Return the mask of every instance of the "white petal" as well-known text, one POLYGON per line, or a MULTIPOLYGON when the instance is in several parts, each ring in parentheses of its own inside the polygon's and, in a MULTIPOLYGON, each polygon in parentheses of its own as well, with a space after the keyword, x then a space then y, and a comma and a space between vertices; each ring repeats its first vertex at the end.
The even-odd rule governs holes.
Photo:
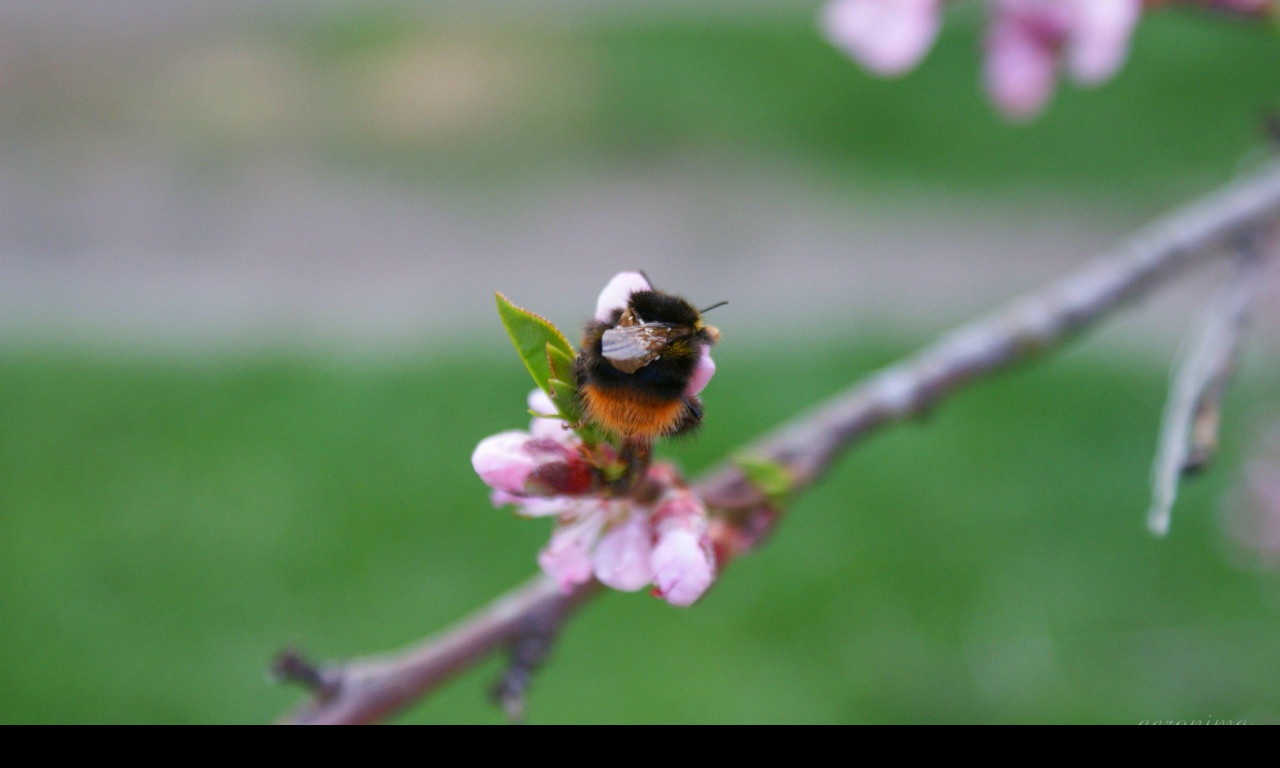
MULTIPOLYGON (((575 445, 581 441, 576 433, 567 427, 565 420, 558 418, 544 418, 534 417, 530 423, 530 433, 534 439, 551 439, 566 445, 575 445)), ((528 409, 534 413, 553 414, 559 412, 546 393, 542 389, 538 388, 533 390, 527 398, 528 409)))
POLYGON ((1141 0, 1072 0, 1073 24, 1064 52, 1067 67, 1075 81, 1083 85, 1094 85, 1102 83, 1114 75, 1127 58, 1130 38, 1141 13, 1141 0))
POLYGON ((829 40, 876 74, 891 76, 903 74, 915 67, 928 51, 937 37, 941 24, 938 0, 833 0, 824 7, 820 21, 829 40))
POLYGON ((599 295, 597 303, 595 318, 601 322, 608 322, 613 312, 619 309, 624 309, 632 293, 647 290, 651 290, 651 286, 642 274, 638 272, 621 272, 611 279, 599 295))

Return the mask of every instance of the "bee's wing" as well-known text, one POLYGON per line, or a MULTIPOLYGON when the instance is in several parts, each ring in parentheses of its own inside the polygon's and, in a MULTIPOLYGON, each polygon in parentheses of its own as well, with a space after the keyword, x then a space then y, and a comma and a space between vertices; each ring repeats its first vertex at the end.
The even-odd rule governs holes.
POLYGON ((651 362, 658 357, 668 340, 680 334, 681 329, 656 322, 637 325, 621 326, 608 329, 602 335, 602 355, 618 370, 628 374, 633 373, 651 362))

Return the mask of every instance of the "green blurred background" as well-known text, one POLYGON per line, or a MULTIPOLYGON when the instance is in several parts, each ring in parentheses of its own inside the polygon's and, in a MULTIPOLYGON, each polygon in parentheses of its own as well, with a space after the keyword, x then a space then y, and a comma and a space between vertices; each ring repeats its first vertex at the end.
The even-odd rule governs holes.
MULTIPOLYGON (((613 272, 636 267, 697 300, 727 299, 704 433, 666 451, 691 472, 998 300, 1047 281, 1164 209, 1210 189, 1262 157, 1260 114, 1280 105, 1280 41, 1271 30, 1185 12, 1159 12, 1143 23, 1121 76, 1094 92, 1063 88, 1039 122, 1012 128, 990 110, 977 87, 980 12, 960 3, 929 59, 902 81, 873 80, 819 38, 814 3, 168 3, 139 1, 102 4, 46 3, 0 10, 0 540, 0 722, 267 722, 300 698, 264 679, 271 655, 291 644, 330 659, 392 649, 444 626, 529 575, 549 525, 493 510, 467 459, 482 436, 523 425, 528 380, 492 313, 493 288, 572 329, 613 272)), ((1223 515, 1241 512, 1240 468, 1273 418, 1278 351, 1273 290, 1228 406, 1223 455, 1210 473, 1184 486, 1168 541, 1154 541, 1143 529, 1149 465, 1176 339, 1215 276, 1212 271, 1064 353, 974 386, 924 421, 877 435, 802 499, 765 549, 740 561, 699 605, 683 611, 641 594, 606 594, 571 623, 530 694, 530 722, 1137 722, 1156 719, 1280 721, 1280 581, 1261 555, 1229 537, 1223 515)), ((484 693, 501 668, 493 659, 399 719, 408 722, 500 722, 484 693)))

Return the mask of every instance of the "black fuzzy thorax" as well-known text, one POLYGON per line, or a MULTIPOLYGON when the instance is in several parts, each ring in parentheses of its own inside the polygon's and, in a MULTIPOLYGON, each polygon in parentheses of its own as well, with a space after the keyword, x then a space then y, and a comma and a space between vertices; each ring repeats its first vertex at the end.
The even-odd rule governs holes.
MULTIPOLYGON (((585 329, 580 353, 575 363, 575 373, 580 386, 587 381, 599 389, 630 388, 661 400, 680 400, 699 362, 702 349, 711 344, 710 336, 701 328, 678 345, 672 345, 653 361, 631 374, 619 371, 602 355, 602 336, 605 331, 617 325, 624 311, 620 309, 614 311, 608 323, 592 320, 585 329)), ((696 327, 700 322, 700 314, 690 303, 681 298, 655 291, 639 291, 631 295, 628 306, 645 322, 657 322, 696 327)))

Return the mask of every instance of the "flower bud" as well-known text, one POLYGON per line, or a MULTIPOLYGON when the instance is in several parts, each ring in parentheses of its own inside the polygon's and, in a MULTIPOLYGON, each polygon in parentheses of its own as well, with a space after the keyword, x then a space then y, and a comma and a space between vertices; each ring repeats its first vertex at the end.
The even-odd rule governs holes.
POLYGON ((674 606, 690 606, 711 586, 715 576, 715 559, 707 532, 705 508, 690 492, 680 491, 662 503, 652 519, 658 539, 650 562, 654 573, 655 592, 674 606))
POLYGON ((527 494, 548 496, 561 494, 578 495, 588 492, 595 486, 597 479, 594 469, 572 446, 547 438, 536 438, 527 433, 513 430, 488 437, 479 444, 472 455, 473 468, 485 483, 496 490, 519 495, 527 494))
POLYGON ((527 433, 516 430, 509 430, 486 438, 478 444, 471 458, 473 468, 485 483, 496 490, 519 494, 524 493, 526 480, 538 465, 538 460, 525 448, 531 437, 527 433))

